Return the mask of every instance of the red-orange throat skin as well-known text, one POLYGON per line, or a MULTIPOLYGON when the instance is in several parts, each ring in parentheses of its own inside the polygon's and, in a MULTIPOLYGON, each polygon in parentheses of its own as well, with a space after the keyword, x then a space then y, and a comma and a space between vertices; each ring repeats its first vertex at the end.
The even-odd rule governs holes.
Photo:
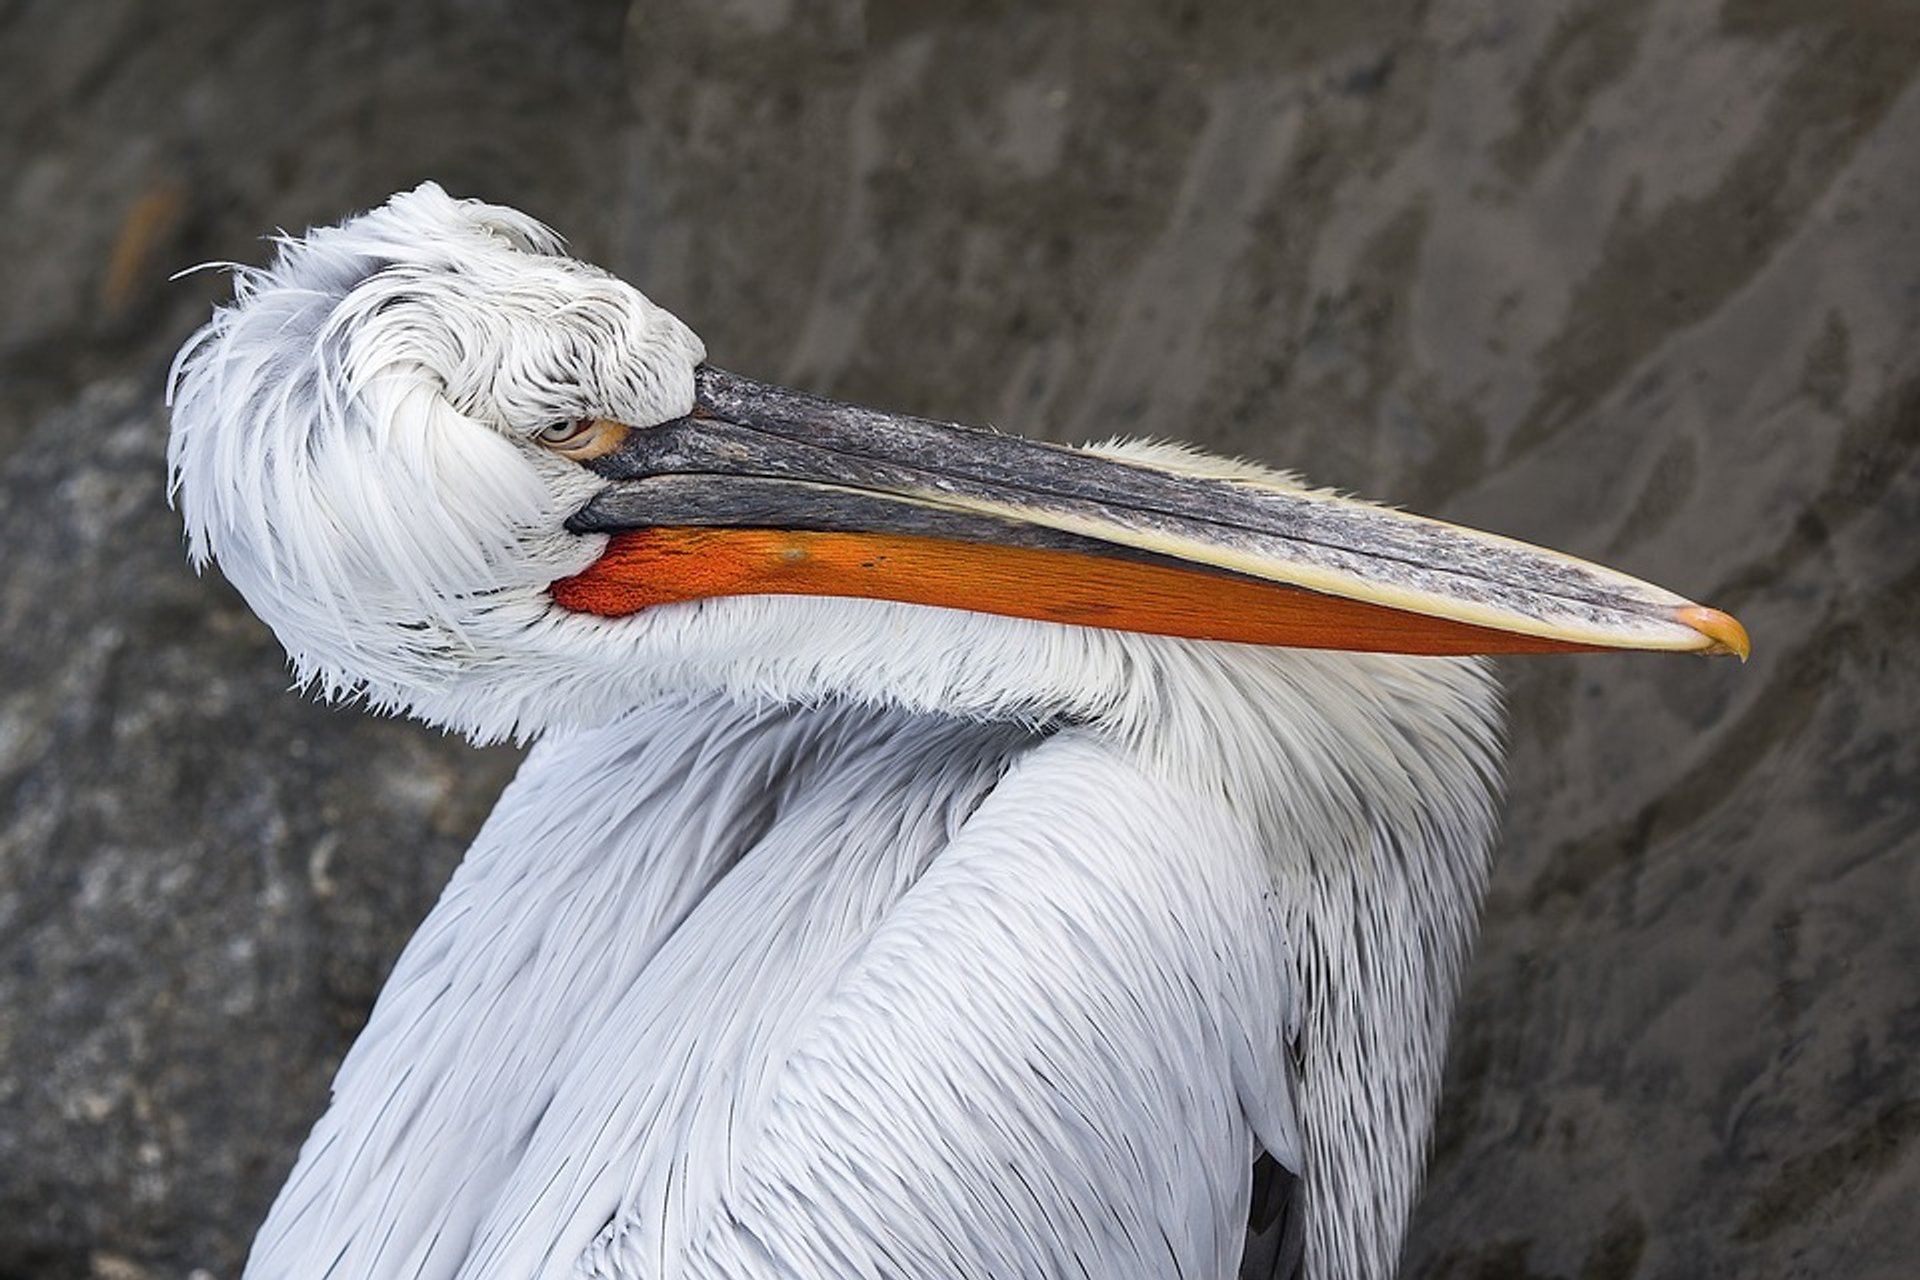
POLYGON ((1194 639, 1276 646, 1442 656, 1593 650, 1593 646, 1475 626, 1229 574, 1059 550, 957 542, 903 535, 732 528, 656 527, 613 535, 602 557, 582 573, 551 584, 552 599, 570 611, 609 617, 623 617, 657 605, 728 596, 793 594, 882 600, 965 609, 975 612, 1194 639))

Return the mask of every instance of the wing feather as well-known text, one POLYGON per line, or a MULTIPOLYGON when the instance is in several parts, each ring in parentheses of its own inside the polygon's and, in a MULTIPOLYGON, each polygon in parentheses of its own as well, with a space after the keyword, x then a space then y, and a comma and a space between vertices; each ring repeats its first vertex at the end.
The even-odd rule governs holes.
POLYGON ((1299 1158, 1289 1038, 1299 1022, 1269 865, 1255 838, 1224 810, 1156 780, 1097 737, 852 707, 719 712, 711 703, 631 717, 612 730, 537 749, 398 968, 258 1243, 249 1273, 380 1277, 1127 1276, 1232 1277, 1254 1221, 1297 1257, 1292 1201, 1249 1175, 1262 1150, 1299 1158))

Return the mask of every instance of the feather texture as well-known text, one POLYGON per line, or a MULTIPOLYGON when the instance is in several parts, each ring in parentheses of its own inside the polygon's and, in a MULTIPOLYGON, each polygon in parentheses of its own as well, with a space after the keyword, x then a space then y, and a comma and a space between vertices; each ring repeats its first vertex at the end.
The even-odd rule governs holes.
MULTIPOLYGON (((1348 831, 1359 847, 1256 830, 1215 790, 1211 799, 1103 729, 966 720, 836 701, 815 708, 705 700, 673 699, 538 747, 395 972, 256 1248, 250 1275, 303 1274, 328 1259, 342 1276, 1232 1275, 1240 1257, 1253 1157, 1263 1148, 1306 1180, 1309 1256, 1340 1263, 1315 1274, 1388 1275, 1415 1183, 1451 988, 1470 919, 1422 919, 1384 812, 1348 831)), ((1470 893, 1486 854, 1482 839, 1455 847, 1470 893)), ((1247 733, 1254 715, 1215 728, 1247 733)))
MULTIPOLYGON (((1451 1007, 1492 849, 1499 705, 1482 662, 1242 648, 878 601, 751 596, 664 606, 615 620, 567 613, 546 586, 591 564, 606 540, 564 528, 600 482, 534 441, 547 424, 596 415, 645 426, 688 412, 700 340, 628 286, 560 255, 552 233, 514 211, 450 198, 429 184, 343 226, 280 241, 271 266, 237 272, 236 300, 184 348, 174 373, 173 484, 197 564, 216 559, 283 642, 303 683, 470 734, 540 740, 397 969, 255 1246, 249 1276, 402 1277, 1230 1276, 1240 1262, 1256 1155, 1297 1184, 1263 1183, 1261 1264, 1369 1280, 1390 1275, 1419 1180, 1451 1007)), ((1167 446, 1118 443, 1108 450, 1173 469, 1296 488, 1292 477, 1167 446)))

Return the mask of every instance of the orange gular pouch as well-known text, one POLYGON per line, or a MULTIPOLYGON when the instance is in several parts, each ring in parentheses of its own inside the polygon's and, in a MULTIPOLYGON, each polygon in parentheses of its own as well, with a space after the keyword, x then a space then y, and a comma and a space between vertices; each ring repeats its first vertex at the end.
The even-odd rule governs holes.
POLYGON ((1590 646, 1474 626, 1179 562, 1103 556, 1076 551, 953 541, 907 535, 699 527, 655 527, 614 534, 601 558, 584 572, 551 584, 551 597, 567 610, 607 617, 626 616, 657 605, 739 595, 805 595, 887 600, 1068 624, 1199 639, 1275 646, 1434 655, 1578 651, 1590 646))

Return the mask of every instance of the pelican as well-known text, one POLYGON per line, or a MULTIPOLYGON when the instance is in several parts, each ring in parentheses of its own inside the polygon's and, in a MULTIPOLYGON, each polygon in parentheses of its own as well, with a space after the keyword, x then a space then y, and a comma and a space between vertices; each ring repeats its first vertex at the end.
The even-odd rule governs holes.
POLYGON ((532 742, 524 764, 397 965, 253 1246, 246 1275, 266 1278, 789 1277, 1387 1277, 1395 1268, 1435 1109, 1447 1028, 1494 844, 1500 717, 1486 653, 1614 649, 1741 654, 1748 640, 1731 617, 1630 577, 1553 552, 1310 488, 1290 475, 1157 442, 1076 448, 854 407, 721 371, 690 328, 521 213, 424 186, 336 226, 279 238, 267 267, 234 267, 234 297, 182 348, 171 377, 170 484, 197 568, 215 560, 285 647, 299 685, 473 737, 532 742))

